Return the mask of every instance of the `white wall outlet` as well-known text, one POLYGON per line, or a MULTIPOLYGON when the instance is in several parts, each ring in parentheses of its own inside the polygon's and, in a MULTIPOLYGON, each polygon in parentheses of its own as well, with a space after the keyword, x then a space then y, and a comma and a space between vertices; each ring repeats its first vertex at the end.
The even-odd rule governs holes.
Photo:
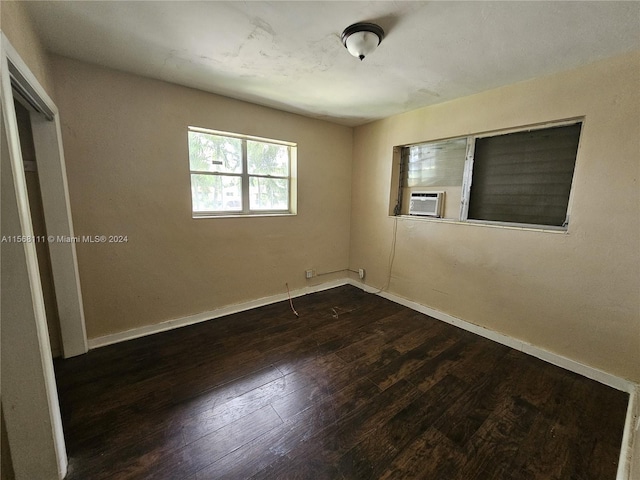
POLYGON ((358 271, 359 278, 362 280, 364 279, 365 275, 365 270, 361 268, 358 271))
POLYGON ((315 271, 312 269, 310 269, 305 271, 305 275, 306 279, 310 279, 314 277, 315 275, 315 271))

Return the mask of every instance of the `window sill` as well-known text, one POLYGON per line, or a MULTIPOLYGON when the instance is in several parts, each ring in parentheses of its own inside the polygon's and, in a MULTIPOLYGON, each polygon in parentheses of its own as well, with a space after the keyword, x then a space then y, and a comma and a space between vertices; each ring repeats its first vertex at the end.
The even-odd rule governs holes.
MULTIPOLYGON (((568 228, 564 227, 543 226, 537 225, 514 224, 497 222, 488 222, 471 220, 469 221, 461 221, 456 219, 446 218, 440 218, 423 216, 409 215, 400 215, 396 217, 402 220, 433 222, 480 227, 485 227, 502 229, 526 231, 539 232, 558 234, 568 234, 568 228)), ((390 214, 391 219, 395 217, 390 214)))
POLYGON ((287 217, 296 216, 298 213, 284 212, 276 212, 278 213, 271 212, 273 213, 262 213, 240 214, 236 213, 224 214, 192 214, 192 219, 208 219, 231 218, 252 218, 275 217, 287 217))

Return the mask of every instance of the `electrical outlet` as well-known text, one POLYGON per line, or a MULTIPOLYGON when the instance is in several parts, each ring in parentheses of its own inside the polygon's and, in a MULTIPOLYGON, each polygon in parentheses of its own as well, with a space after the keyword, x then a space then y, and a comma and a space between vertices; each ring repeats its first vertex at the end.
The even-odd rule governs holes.
POLYGON ((365 275, 365 270, 361 268, 358 271, 359 278, 362 280, 364 279, 365 275))
POLYGON ((312 269, 310 269, 305 271, 305 275, 306 279, 310 279, 314 277, 315 275, 315 271, 312 269))

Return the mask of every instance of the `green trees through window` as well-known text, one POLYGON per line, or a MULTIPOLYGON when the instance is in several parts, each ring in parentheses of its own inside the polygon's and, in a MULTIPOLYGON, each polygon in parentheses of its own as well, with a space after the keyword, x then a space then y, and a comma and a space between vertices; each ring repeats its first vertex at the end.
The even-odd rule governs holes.
POLYGON ((191 127, 188 134, 193 214, 197 215, 210 214, 238 214, 284 212, 291 212, 291 174, 292 152, 296 147, 295 145, 218 132, 208 131, 191 127))

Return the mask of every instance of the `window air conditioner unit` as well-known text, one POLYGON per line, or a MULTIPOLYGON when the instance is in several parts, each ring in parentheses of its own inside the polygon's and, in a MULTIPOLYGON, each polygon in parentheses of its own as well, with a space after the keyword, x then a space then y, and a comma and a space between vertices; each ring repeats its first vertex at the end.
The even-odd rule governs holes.
POLYGON ((444 196, 444 192, 412 192, 411 195, 409 209, 409 215, 440 217, 442 216, 442 211, 444 196))

